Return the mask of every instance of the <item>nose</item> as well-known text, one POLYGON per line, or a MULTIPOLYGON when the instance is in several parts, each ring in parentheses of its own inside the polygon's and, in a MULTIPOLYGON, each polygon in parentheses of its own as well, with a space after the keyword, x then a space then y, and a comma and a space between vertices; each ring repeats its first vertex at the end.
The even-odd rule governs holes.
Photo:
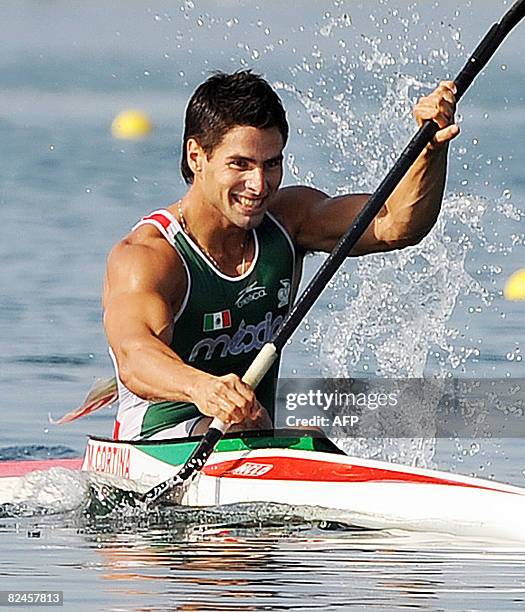
POLYGON ((251 191, 258 195, 264 194, 266 185, 266 180, 264 168, 260 167, 254 167, 249 173, 246 180, 246 187, 251 191))

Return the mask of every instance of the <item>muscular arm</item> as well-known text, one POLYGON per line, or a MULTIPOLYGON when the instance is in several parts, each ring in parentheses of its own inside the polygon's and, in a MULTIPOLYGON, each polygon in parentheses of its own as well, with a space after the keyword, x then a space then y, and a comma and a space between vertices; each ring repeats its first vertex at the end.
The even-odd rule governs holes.
MULTIPOLYGON (((421 99, 413 112, 420 126, 425 119, 433 119, 441 126, 433 143, 425 149, 399 184, 353 250, 351 255, 358 255, 401 248, 418 243, 433 227, 439 214, 446 181, 448 142, 459 133, 459 129, 453 122, 455 104, 453 83, 443 83, 429 96, 421 99)), ((352 223, 369 198, 367 194, 354 194, 332 198, 320 191, 306 187, 289 187, 279 191, 272 204, 272 210, 287 227, 299 246, 307 250, 331 251, 340 238, 352 223)))
POLYGON ((202 413, 211 416, 218 416, 222 421, 236 423, 257 412, 253 391, 234 375, 216 377, 185 364, 169 345, 171 338, 174 313, 182 301, 186 285, 184 268, 177 254, 163 239, 154 235, 156 230, 152 228, 141 228, 114 248, 109 257, 105 280, 103 305, 104 309, 104 324, 109 343, 117 360, 120 379, 127 388, 140 397, 151 400, 184 401, 195 403, 202 413))

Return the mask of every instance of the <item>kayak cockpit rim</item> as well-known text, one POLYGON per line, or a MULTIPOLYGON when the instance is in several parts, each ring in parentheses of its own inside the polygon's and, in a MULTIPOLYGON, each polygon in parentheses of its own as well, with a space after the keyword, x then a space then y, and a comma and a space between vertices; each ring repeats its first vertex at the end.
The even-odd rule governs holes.
MULTIPOLYGON (((291 429, 267 430, 254 430, 242 432, 229 432, 224 435, 225 440, 239 439, 246 443, 246 446, 256 448, 287 448, 294 445, 293 440, 297 440, 297 444, 303 439, 311 440, 312 450, 339 455, 347 454, 319 431, 313 430, 291 429), (266 447, 263 441, 268 441, 266 447)), ((116 444, 124 444, 134 446, 158 446, 176 444, 197 443, 202 440, 203 435, 184 438, 170 438, 154 440, 115 440, 107 437, 89 436, 88 441, 116 444)))

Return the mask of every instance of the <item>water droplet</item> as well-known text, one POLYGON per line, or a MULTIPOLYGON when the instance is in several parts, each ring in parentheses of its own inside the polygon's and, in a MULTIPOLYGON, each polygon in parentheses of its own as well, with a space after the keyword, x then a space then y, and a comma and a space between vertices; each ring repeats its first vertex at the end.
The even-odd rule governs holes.
POLYGON ((459 42, 461 38, 461 34, 460 30, 452 29, 451 31, 453 41, 459 42))
POLYGON ((470 456, 473 456, 480 452, 481 446, 477 443, 472 443, 470 446, 469 452, 470 456))
POLYGON ((260 57, 260 52, 256 49, 252 49, 251 54, 251 58, 254 60, 258 60, 260 57))
POLYGON ((506 64, 502 64, 501 66, 501 70, 504 71, 506 71, 508 67, 507 66, 506 64))

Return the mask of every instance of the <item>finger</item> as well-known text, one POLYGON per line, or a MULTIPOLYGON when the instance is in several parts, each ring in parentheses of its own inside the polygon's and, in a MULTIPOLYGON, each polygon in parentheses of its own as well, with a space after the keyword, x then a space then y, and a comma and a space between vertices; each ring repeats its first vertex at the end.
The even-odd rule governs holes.
POLYGON ((450 91, 446 90, 439 96, 435 96, 436 104, 439 108, 447 108, 451 112, 455 112, 456 104, 455 97, 450 91))
POLYGON ((432 120, 436 122, 440 128, 446 127, 452 123, 454 118, 454 112, 448 105, 448 103, 443 103, 440 105, 425 105, 418 108, 415 114, 416 119, 420 125, 425 121, 432 120))
POLYGON ((253 402, 254 398, 254 393, 252 388, 241 380, 236 374, 230 374, 223 377, 223 381, 230 390, 237 392, 240 396, 244 397, 247 402, 253 402))
POLYGON ((447 112, 452 115, 455 111, 455 104, 447 99, 443 96, 430 96, 420 99, 414 110, 417 114, 424 114, 442 112, 447 112))
POLYGON ((450 90, 454 95, 457 94, 457 87, 454 81, 441 81, 438 88, 441 88, 450 90))
POLYGON ((452 116, 445 112, 441 112, 431 119, 438 125, 440 129, 443 129, 449 127, 452 123, 452 116))
POLYGON ((238 404, 243 410, 246 417, 250 417, 253 413, 256 408, 258 403, 254 392, 252 388, 248 385, 239 380, 236 386, 235 390, 238 394, 238 398, 242 399, 242 405, 238 404))
POLYGON ((236 416, 241 419, 247 418, 251 419, 257 411, 258 402, 252 389, 248 387, 249 391, 250 391, 248 399, 243 395, 236 393, 232 390, 228 397, 232 412, 235 411, 236 416))
POLYGON ((437 132, 434 138, 434 142, 437 144, 442 144, 446 143, 458 136, 460 132, 460 128, 457 124, 453 124, 437 132))
POLYGON ((449 123, 452 121, 456 107, 456 103, 454 95, 451 91, 445 88, 439 88, 428 96, 420 98, 417 104, 414 108, 414 116, 419 122, 434 118, 440 113, 447 115, 449 118, 449 123))
POLYGON ((238 422, 244 418, 248 412, 249 408, 243 398, 238 395, 230 395, 220 399, 220 407, 228 414, 228 419, 234 422, 238 422))
POLYGON ((256 401, 252 406, 251 410, 250 415, 251 420, 255 421, 262 417, 263 412, 263 408, 262 407, 258 401, 256 401))
POLYGON ((224 398, 230 403, 241 408, 248 403, 252 404, 254 396, 253 390, 242 382, 237 376, 231 375, 221 380, 219 386, 217 387, 215 397, 218 398, 224 398))
POLYGON ((224 413, 224 422, 227 424, 237 423, 241 422, 244 418, 243 411, 238 407, 231 404, 224 400, 222 404, 222 410, 220 411, 224 413))
POLYGON ((260 419, 262 415, 263 410, 259 403, 256 400, 252 405, 250 409, 250 413, 249 418, 254 421, 260 419))
POLYGON ((228 425, 229 425, 233 422, 231 419, 229 411, 227 410, 216 407, 214 407, 214 408, 211 412, 210 410, 211 416, 218 418, 221 422, 222 422, 228 425))
POLYGON ((240 394, 248 401, 252 403, 255 401, 254 391, 249 385, 238 378, 235 382, 235 388, 239 394, 240 394))

